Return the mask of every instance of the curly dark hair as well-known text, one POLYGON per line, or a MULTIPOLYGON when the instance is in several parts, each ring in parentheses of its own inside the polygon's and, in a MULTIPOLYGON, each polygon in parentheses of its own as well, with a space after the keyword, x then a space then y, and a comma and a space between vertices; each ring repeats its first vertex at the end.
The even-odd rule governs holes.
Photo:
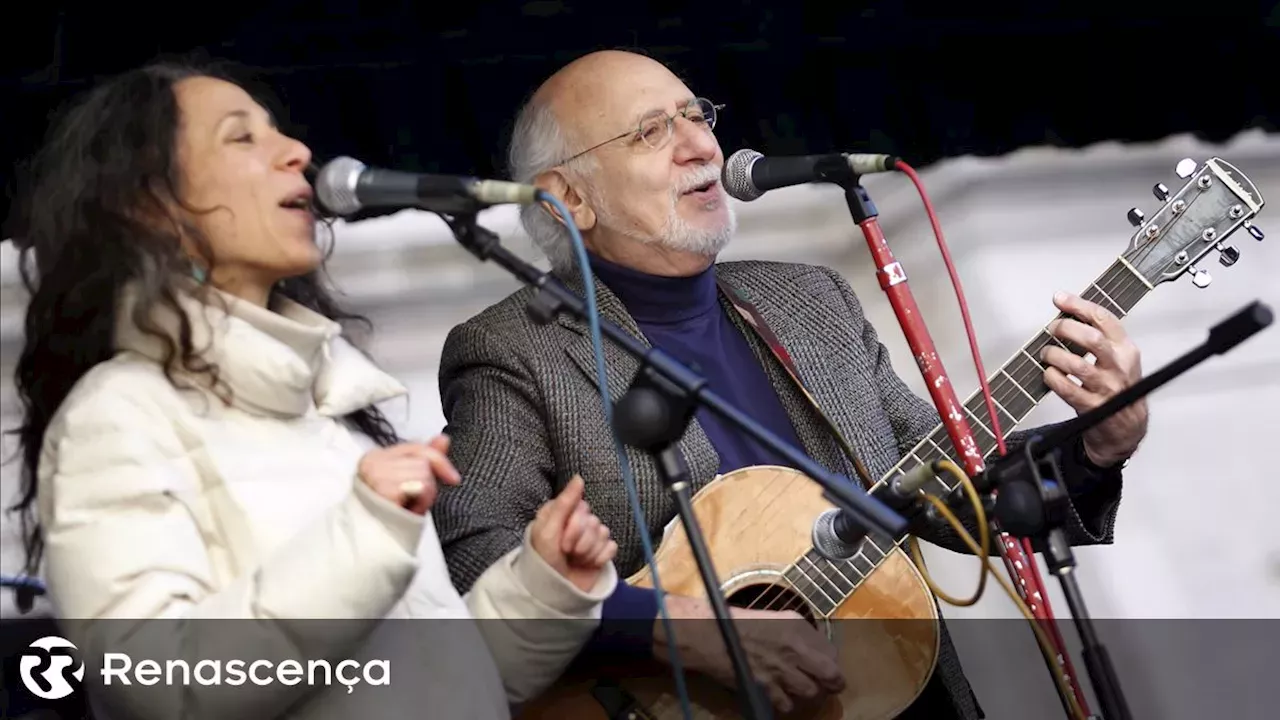
MULTIPOLYGON (((23 407, 23 424, 16 430, 21 460, 21 495, 9 511, 20 513, 28 575, 37 573, 43 552, 43 539, 36 511, 37 473, 46 428, 73 387, 92 367, 113 357, 117 296, 126 283, 137 282, 139 293, 132 319, 140 329, 166 343, 165 374, 176 387, 174 371, 180 367, 191 375, 206 375, 218 386, 217 368, 203 360, 193 346, 190 320, 179 310, 177 278, 190 275, 192 264, 180 240, 185 236, 207 260, 208 241, 174 207, 195 211, 181 201, 181 177, 176 148, 180 111, 173 87, 191 77, 214 77, 238 83, 262 102, 262 96, 234 78, 234 65, 164 61, 134 69, 98 85, 71 105, 52 126, 42 148, 31 159, 9 223, 21 251, 21 277, 31 297, 26 312, 24 345, 15 372, 15 385, 23 407), (176 339, 163 332, 150 316, 157 304, 173 312, 181 321, 176 339)), ((322 270, 283 280, 273 288, 273 301, 283 296, 336 321, 371 326, 366 318, 344 312, 330 293, 322 270)), ((399 442, 396 431, 378 409, 371 406, 344 417, 345 422, 383 447, 399 442)), ((323 225, 332 237, 331 218, 320 216, 323 225)))

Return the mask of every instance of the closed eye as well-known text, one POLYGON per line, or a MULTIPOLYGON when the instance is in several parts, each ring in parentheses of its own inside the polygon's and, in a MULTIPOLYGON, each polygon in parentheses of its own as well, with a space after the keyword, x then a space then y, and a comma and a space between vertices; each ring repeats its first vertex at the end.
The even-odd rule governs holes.
POLYGON ((648 143, 652 143, 660 139, 666 130, 665 125, 659 125, 655 123, 646 126, 636 135, 636 139, 648 143))

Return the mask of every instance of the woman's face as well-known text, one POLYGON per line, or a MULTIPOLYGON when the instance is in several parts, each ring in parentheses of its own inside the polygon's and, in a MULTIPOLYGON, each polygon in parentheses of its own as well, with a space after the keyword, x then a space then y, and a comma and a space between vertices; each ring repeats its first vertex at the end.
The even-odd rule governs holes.
POLYGON ((181 116, 177 136, 177 158, 181 173, 181 196, 185 205, 197 211, 190 218, 208 241, 214 265, 208 281, 228 293, 265 305, 272 285, 282 279, 306 274, 320 265, 323 256, 315 241, 316 219, 311 210, 312 190, 303 173, 312 158, 307 146, 279 132, 268 112, 237 85, 207 76, 179 81, 174 90, 181 116))

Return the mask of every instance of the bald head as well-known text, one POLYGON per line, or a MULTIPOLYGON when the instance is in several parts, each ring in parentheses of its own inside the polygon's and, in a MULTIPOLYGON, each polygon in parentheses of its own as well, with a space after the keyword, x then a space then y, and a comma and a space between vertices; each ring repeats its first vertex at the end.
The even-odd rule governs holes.
POLYGON ((623 51, 609 50, 591 53, 569 63, 546 80, 533 96, 532 101, 547 108, 561 124, 567 134, 588 147, 624 131, 625 121, 637 118, 648 110, 669 104, 673 96, 685 101, 693 95, 680 79, 660 62, 639 54, 623 51))
MULTIPOLYGON (((718 182, 723 156, 712 132, 716 110, 700 99, 665 65, 641 54, 613 50, 590 53, 567 64, 542 83, 518 115, 508 156, 514 181, 535 184, 562 200, 588 247, 599 255, 642 270, 672 274, 697 271, 713 260, 733 230, 732 212, 718 182)), ((573 264, 573 257, 559 222, 541 205, 524 207, 522 222, 533 239, 558 268, 573 264)))

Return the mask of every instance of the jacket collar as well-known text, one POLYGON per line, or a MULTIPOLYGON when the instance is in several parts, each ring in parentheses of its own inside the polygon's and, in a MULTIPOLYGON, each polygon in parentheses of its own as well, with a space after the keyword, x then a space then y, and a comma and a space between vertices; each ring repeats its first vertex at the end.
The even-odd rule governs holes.
MULTIPOLYGON (((334 418, 406 393, 405 386, 380 370, 341 336, 341 325, 290 300, 279 299, 274 312, 212 288, 186 282, 177 294, 178 304, 190 321, 192 345, 204 361, 216 366, 219 380, 231 391, 230 404, 252 414, 288 418, 314 413, 334 418)), ((138 294, 137 285, 126 286, 118 306, 115 342, 117 350, 135 352, 157 362, 164 362, 168 344, 139 328, 132 317, 138 294)), ((149 318, 168 337, 176 339, 180 321, 170 308, 156 304, 149 318)))
MULTIPOLYGON (((621 299, 604 283, 593 275, 596 307, 601 318, 607 318, 641 342, 648 344, 634 318, 630 315, 621 299)), ((554 277, 576 296, 585 298, 585 284, 578 268, 575 266, 553 273, 554 277)), ((567 313, 561 313, 557 318, 558 323, 583 335, 589 335, 589 328, 586 322, 567 313)))

